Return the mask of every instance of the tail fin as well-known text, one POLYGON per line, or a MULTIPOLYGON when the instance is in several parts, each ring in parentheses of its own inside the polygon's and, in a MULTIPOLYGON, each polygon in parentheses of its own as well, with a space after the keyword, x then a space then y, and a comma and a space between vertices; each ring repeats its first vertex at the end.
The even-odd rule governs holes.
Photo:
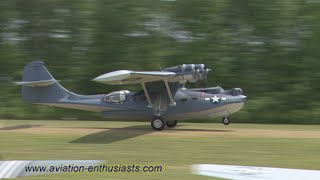
POLYGON ((69 92, 59 84, 57 80, 56 81, 47 69, 42 61, 33 61, 25 66, 23 73, 23 78, 22 82, 14 82, 18 85, 22 85, 22 100, 27 102, 40 103, 52 103, 57 102, 61 99, 68 98, 69 92))

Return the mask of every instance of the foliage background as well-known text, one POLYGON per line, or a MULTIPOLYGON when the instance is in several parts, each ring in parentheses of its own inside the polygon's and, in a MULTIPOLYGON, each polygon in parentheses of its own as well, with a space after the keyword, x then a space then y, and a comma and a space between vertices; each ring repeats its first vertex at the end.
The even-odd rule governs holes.
POLYGON ((146 70, 157 70, 164 67, 187 63, 204 63, 214 69, 207 81, 188 86, 221 86, 225 89, 241 87, 249 99, 243 110, 232 116, 235 122, 319 124, 320 104, 319 81, 320 69, 320 1, 316 0, 185 0, 141 0, 137 1, 113 0, 0 0, 0 118, 31 119, 56 119, 67 118, 90 119, 101 119, 99 114, 27 104, 22 103, 20 99, 19 87, 12 85, 13 81, 21 79, 21 73, 24 65, 33 60, 43 60, 56 79, 62 80, 62 85, 72 91, 83 94, 107 93, 111 91, 121 89, 137 90, 141 87, 131 86, 109 86, 91 82, 91 79, 103 73, 119 69, 146 70))

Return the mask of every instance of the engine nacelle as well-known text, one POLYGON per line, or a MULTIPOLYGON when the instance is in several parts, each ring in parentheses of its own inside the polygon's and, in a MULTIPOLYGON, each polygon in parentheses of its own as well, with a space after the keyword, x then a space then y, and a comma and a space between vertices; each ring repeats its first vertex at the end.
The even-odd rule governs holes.
POLYGON ((208 72, 212 71, 210 70, 212 69, 207 69, 205 65, 203 64, 182 64, 184 65, 175 66, 164 69, 164 71, 168 71, 176 73, 178 75, 173 79, 169 81, 177 81, 182 82, 182 83, 187 81, 191 82, 195 82, 199 80, 203 80, 207 79, 208 72))

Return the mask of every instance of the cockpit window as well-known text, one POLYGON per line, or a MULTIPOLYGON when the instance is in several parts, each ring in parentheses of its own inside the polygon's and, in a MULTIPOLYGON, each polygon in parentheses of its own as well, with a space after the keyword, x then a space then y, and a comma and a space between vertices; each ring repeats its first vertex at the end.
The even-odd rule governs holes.
POLYGON ((219 87, 214 87, 206 90, 206 93, 213 94, 218 94, 222 92, 224 90, 222 88, 218 86, 219 87))
POLYGON ((131 92, 127 90, 123 90, 121 91, 117 91, 110 93, 105 96, 104 96, 103 100, 107 102, 118 104, 121 104, 126 101, 126 94, 127 94, 131 92))
POLYGON ((240 88, 236 88, 232 89, 232 95, 235 96, 242 95, 243 93, 242 89, 240 88))

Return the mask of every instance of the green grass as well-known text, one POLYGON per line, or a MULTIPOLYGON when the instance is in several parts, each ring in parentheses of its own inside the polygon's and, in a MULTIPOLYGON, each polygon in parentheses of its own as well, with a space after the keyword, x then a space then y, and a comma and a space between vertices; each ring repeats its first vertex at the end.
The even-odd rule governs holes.
POLYGON ((0 120, 0 158, 7 160, 39 160, 62 159, 87 159, 106 160, 109 165, 127 164, 152 165, 163 165, 163 173, 115 173, 111 174, 101 173, 86 174, 82 173, 45 175, 45 176, 26 177, 21 179, 79 179, 83 178, 96 179, 215 179, 191 174, 190 165, 199 163, 222 164, 260 166, 310 169, 320 169, 320 135, 320 126, 292 125, 262 125, 234 124, 227 126, 215 124, 182 123, 174 130, 165 130, 161 132, 151 131, 148 123, 95 121, 47 121, 7 120, 0 120), (37 125, 31 129, 28 125, 37 125), (2 127, 14 127, 8 129, 2 127), (247 131, 253 131, 247 135, 247 131))

